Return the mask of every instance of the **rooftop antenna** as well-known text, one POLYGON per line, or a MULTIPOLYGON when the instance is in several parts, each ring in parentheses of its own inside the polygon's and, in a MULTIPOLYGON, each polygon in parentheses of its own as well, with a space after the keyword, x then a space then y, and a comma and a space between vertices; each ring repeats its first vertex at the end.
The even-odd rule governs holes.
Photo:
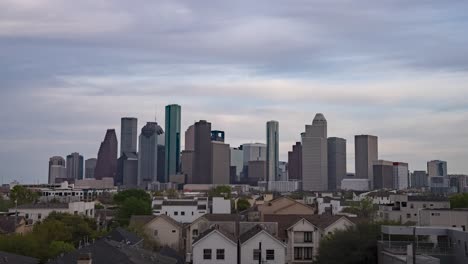
POLYGON ((155 121, 157 124, 157 105, 155 105, 155 121))

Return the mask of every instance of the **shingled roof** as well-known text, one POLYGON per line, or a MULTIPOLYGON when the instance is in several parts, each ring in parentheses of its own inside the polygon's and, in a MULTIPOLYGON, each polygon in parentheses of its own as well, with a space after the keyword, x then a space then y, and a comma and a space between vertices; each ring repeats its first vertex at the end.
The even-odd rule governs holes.
POLYGON ((153 215, 132 215, 130 219, 130 226, 142 226, 148 223, 155 218, 157 217, 153 215))
POLYGON ((213 232, 218 232, 234 243, 238 243, 235 241, 237 241, 235 237, 219 228, 217 225, 213 225, 212 227, 208 229, 203 232, 193 241, 192 245, 193 245, 202 239, 206 237, 212 233, 213 232))
POLYGON ((256 235, 264 230, 260 225, 255 225, 255 226, 246 232, 245 232, 241 235, 239 239, 241 243, 243 243, 247 241, 256 235))

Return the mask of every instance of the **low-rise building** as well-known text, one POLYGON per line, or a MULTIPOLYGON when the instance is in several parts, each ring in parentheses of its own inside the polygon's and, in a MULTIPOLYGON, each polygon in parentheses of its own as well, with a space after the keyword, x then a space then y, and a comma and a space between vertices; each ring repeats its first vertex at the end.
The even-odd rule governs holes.
POLYGON ((141 228, 146 235, 146 237, 151 239, 161 246, 166 246, 172 248, 178 252, 182 252, 184 248, 183 233, 183 229, 182 225, 170 217, 165 215, 158 216, 132 216, 130 222, 130 226, 137 228, 141 228))
POLYGON ((239 238, 240 250, 240 257, 241 263, 250 264, 264 263, 267 264, 281 264, 286 263, 286 245, 278 239, 265 230, 261 225, 256 225, 246 232, 242 234, 239 238))
POLYGON ((443 209, 424 209, 420 211, 420 217, 418 223, 421 226, 436 226, 455 227, 462 228, 463 231, 467 231, 468 223, 468 208, 454 209, 445 208, 443 209))
POLYGON ((341 189, 344 190, 362 191, 366 191, 370 190, 370 181, 367 179, 360 179, 344 178, 341 183, 341 189))
POLYGON ((193 264, 236 264, 238 260, 238 250, 237 239, 229 234, 218 228, 214 226, 198 236, 198 237, 193 244, 192 255, 188 254, 188 260, 191 260, 193 264))
MULTIPOLYGON (((281 197, 265 203, 256 207, 256 211, 259 212, 260 221, 264 221, 263 216, 268 214, 285 215, 289 215, 300 214, 305 215, 309 214, 311 215, 315 213, 315 208, 304 204, 294 200, 288 197, 281 197)), ((249 217, 249 221, 251 221, 250 216, 249 217)))
POLYGON ((208 198, 204 197, 203 198, 197 197, 192 199, 188 198, 184 199, 170 199, 166 197, 157 197, 152 201, 153 215, 157 216, 162 215, 166 215, 181 223, 191 223, 195 220, 201 216, 210 212, 208 198))
POLYGON ((35 224, 36 221, 41 221, 46 218, 49 214, 53 212, 66 213, 74 215, 82 215, 87 217, 94 218, 95 211, 94 213, 95 202, 71 202, 69 203, 44 203, 28 204, 17 206, 17 208, 13 208, 9 209, 9 213, 13 213, 17 212, 19 216, 21 216, 28 220, 32 220, 35 224))
POLYGON ((20 217, 12 216, 0 216, 0 234, 6 235, 9 234, 20 234, 22 235, 31 232, 33 227, 33 223, 32 220, 19 216, 20 217))

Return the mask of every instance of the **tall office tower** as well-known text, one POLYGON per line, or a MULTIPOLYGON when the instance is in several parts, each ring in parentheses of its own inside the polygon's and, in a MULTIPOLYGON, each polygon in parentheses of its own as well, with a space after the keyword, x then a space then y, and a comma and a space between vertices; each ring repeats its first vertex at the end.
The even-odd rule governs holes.
POLYGON ((275 181, 279 180, 279 167, 278 169, 279 161, 279 123, 276 121, 268 121, 266 124, 266 128, 267 150, 267 181, 275 181))
POLYGON ((121 139, 120 156, 121 156, 126 152, 131 152, 136 153, 137 151, 137 147, 138 127, 138 123, 137 118, 129 117, 125 117, 121 118, 121 139))
POLYGON ((56 179, 59 178, 67 178, 65 158, 58 156, 54 156, 49 159, 48 179, 48 183, 50 184, 54 184, 56 179))
POLYGON ((138 156, 136 152, 124 152, 122 156, 118 160, 118 174, 117 178, 116 185, 123 185, 126 189, 135 188, 137 187, 138 179, 138 156))
POLYGON ((213 141, 224 142, 225 140, 225 132, 223 131, 218 130, 214 130, 212 131, 211 132, 211 140, 213 141))
POLYGON ((97 163, 97 159, 95 158, 90 158, 85 161, 85 178, 94 178, 95 168, 97 163))
POLYGON ((347 172, 346 163, 346 140, 342 138, 332 137, 327 139, 328 149, 327 148, 328 155, 328 190, 333 191, 341 188, 341 182, 343 178, 345 178, 347 172))
POLYGON ((394 182, 393 178, 394 172, 394 165, 393 167, 394 162, 390 161, 382 160, 377 160, 373 162, 373 175, 374 189, 393 189, 394 187, 394 182))
POLYGON ((427 171, 413 171, 413 172, 411 175, 411 187, 419 189, 419 188, 428 187, 428 176, 426 172, 427 171))
POLYGON ((141 129, 141 133, 139 137, 138 167, 138 178, 137 185, 141 187, 146 188, 149 184, 157 181, 157 167, 158 161, 157 157, 158 151, 158 135, 164 133, 163 129, 155 122, 147 122, 147 124, 141 129))
POLYGON ((183 150, 181 154, 181 173, 185 176, 185 180, 187 184, 192 184, 193 182, 193 167, 194 155, 194 151, 192 150, 183 150))
POLYGON ((241 177, 243 169, 243 150, 238 148, 231 148, 230 151, 230 166, 233 167, 234 167, 235 172, 234 170, 235 177, 234 177, 237 182, 241 180, 241 177))
POLYGON ((288 151, 288 174, 289 180, 302 180, 302 147, 301 142, 296 142, 296 144, 292 146, 292 151, 288 151))
POLYGON ((211 141, 211 178, 212 176, 211 183, 214 184, 230 184, 230 145, 219 141, 211 141))
POLYGON ((165 177, 164 182, 168 181, 170 176, 178 174, 180 171, 180 154, 181 150, 180 147, 181 113, 181 109, 180 105, 173 104, 171 105, 167 105, 165 109, 165 148, 165 177))
POLYGON ((355 135, 355 177, 361 179, 368 179, 370 183, 370 188, 373 189, 373 162, 378 160, 378 139, 376 136, 368 135, 355 135))
POLYGON ((266 155, 267 149, 266 144, 260 143, 248 143, 242 145, 243 154, 244 158, 244 166, 248 165, 248 162, 251 161, 261 160, 266 161, 266 155))
POLYGON ((312 125, 306 125, 305 132, 301 134, 302 142, 302 176, 303 180, 302 182, 304 191, 326 191, 328 188, 328 177, 327 132, 327 122, 322 113, 317 113, 314 119, 312 125))
POLYGON ((254 160, 248 162, 248 174, 249 182, 252 182, 252 184, 256 184, 259 181, 264 181, 266 178, 266 161, 262 160, 254 160))
POLYGON ((394 162, 393 165, 393 185, 394 189, 402 190, 407 189, 408 189, 409 185, 409 174, 408 163, 398 162, 394 162))
POLYGON ((185 145, 184 149, 189 151, 193 151, 194 150, 195 132, 195 125, 190 125, 192 126, 189 126, 185 133, 185 145))
MULTIPOLYGON (((158 182, 163 182, 166 180, 165 175, 165 167, 166 163, 165 158, 165 146, 163 145, 158 144, 157 165, 157 178, 158 182)), ((159 138, 158 141, 159 143, 159 138)))
POLYGON ((114 129, 108 129, 105 136, 104 140, 101 144, 98 154, 94 177, 99 180, 106 178, 112 178, 116 181, 117 171, 117 167, 118 143, 116 134, 114 129))
POLYGON ((196 122, 194 126, 194 148, 193 169, 192 182, 196 184, 211 184, 212 182, 211 171, 212 173, 211 162, 212 153, 211 138, 211 124, 205 120, 201 120, 196 122))
POLYGON ((70 181, 79 180, 83 179, 83 171, 84 161, 83 156, 82 156, 78 153, 75 152, 67 156, 66 160, 67 174, 67 179, 70 181))
POLYGON ((288 173, 288 163, 284 161, 279 161, 278 166, 278 172, 279 176, 278 180, 281 181, 287 181, 289 180, 288 173))
POLYGON ((433 160, 428 162, 427 163, 428 176, 431 177, 447 177, 448 174, 447 169, 447 162, 445 161, 437 160, 433 160))

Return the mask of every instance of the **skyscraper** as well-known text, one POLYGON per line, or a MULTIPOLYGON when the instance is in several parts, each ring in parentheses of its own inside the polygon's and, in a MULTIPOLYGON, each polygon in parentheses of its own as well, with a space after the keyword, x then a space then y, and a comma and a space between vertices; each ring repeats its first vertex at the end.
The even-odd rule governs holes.
POLYGON ((188 151, 193 151, 194 149, 195 131, 195 126, 194 124, 189 126, 185 133, 185 147, 184 149, 188 151))
POLYGON ((230 145, 219 141, 211 141, 211 184, 230 184, 230 145))
POLYGON ((165 168, 165 181, 166 183, 171 175, 176 175, 180 170, 179 166, 180 164, 180 137, 181 115, 181 109, 180 105, 173 104, 171 105, 167 105, 165 109, 165 160, 166 165, 165 168))
POLYGON ((266 161, 267 155, 266 156, 267 149, 266 144, 260 143, 248 143, 242 145, 243 154, 244 160, 244 166, 247 166, 249 161, 255 161, 259 160, 266 161))
POLYGON ((212 182, 211 171, 212 173, 211 162, 212 153, 211 138, 211 124, 205 120, 201 120, 195 123, 194 128, 194 146, 193 169, 192 182, 198 184, 211 184, 212 182))
POLYGON ((214 130, 212 131, 211 132, 211 140, 213 141, 224 142, 225 140, 225 132, 223 131, 218 130, 214 130))
POLYGON ((94 178, 95 169, 97 161, 97 159, 95 158, 90 158, 85 161, 85 178, 94 178))
POLYGON ((409 186, 409 176, 408 163, 400 162, 394 162, 393 165, 393 185, 394 189, 401 190, 407 189, 409 186))
POLYGON ((374 188, 373 181, 373 162, 378 160, 378 139, 376 136, 368 135, 355 135, 355 177, 361 179, 368 179, 370 183, 370 188, 372 189, 374 188))
POLYGON ((116 182, 117 185, 122 185, 126 188, 136 188, 138 185, 138 156, 136 152, 124 152, 122 156, 118 160, 118 179, 116 182))
POLYGON ((306 125, 305 132, 301 134, 302 142, 302 167, 303 191, 326 191, 328 188, 328 166, 327 143, 327 122, 322 113, 317 113, 311 125, 306 125))
POLYGON ((296 144, 292 146, 292 151, 288 151, 288 176, 290 180, 302 180, 302 147, 301 142, 296 142, 296 144))
POLYGON ((279 180, 279 167, 278 169, 279 163, 279 123, 276 121, 268 121, 266 125, 267 152, 267 181, 275 181, 279 180))
POLYGON ((342 138, 330 137, 327 142, 328 146, 328 180, 328 190, 332 191, 340 189, 342 179, 346 177, 347 170, 346 169, 346 140, 342 138))
POLYGON ((155 122, 148 122, 142 129, 139 139, 138 168, 138 180, 137 184, 138 186, 146 188, 148 184, 152 183, 157 181, 157 167, 158 161, 157 157, 158 151, 158 135, 164 133, 163 129, 155 122))
POLYGON ((67 156, 66 163, 67 175, 67 179, 70 181, 79 180, 83 179, 83 171, 84 161, 83 156, 82 156, 78 153, 75 152, 67 156))
POLYGON ((393 175, 394 173, 393 162, 391 161, 381 160, 377 160, 373 162, 373 175, 374 189, 393 189, 394 185, 393 175))
POLYGON ((238 148, 231 148, 230 151, 230 165, 231 167, 235 167, 235 179, 236 181, 240 181, 242 172, 243 170, 243 150, 238 148))
POLYGON ((445 161, 437 160, 433 160, 428 162, 427 163, 428 179, 428 183, 431 189, 431 192, 440 194, 448 192, 450 181, 448 177, 447 162, 445 161))
POLYGON ((117 171, 117 167, 118 143, 116 134, 115 129, 108 129, 105 136, 104 141, 102 142, 98 152, 96 165, 95 170, 94 177, 99 180, 105 178, 112 178, 116 181, 117 171))
POLYGON ((414 188, 419 188, 428 187, 428 176, 426 172, 427 171, 413 171, 413 172, 411 175, 411 187, 414 188))
POLYGON ((121 156, 126 152, 131 152, 136 153, 137 151, 137 147, 138 127, 138 123, 137 118, 129 117, 125 117, 121 118, 121 139, 120 156, 121 156))
POLYGON ((66 178, 67 176, 66 166, 65 159, 62 157, 58 156, 54 156, 49 159, 49 160, 48 183, 51 184, 55 183, 55 179, 60 178, 66 178))

